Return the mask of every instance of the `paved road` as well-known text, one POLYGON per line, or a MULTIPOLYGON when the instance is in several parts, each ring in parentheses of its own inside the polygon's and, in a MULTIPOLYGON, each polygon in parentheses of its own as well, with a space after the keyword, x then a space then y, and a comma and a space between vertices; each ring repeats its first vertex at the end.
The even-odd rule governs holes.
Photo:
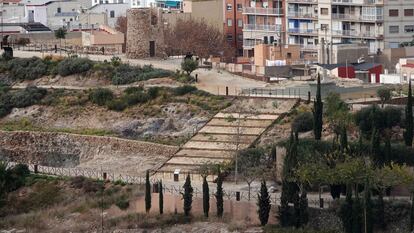
MULTIPOLYGON (((267 83, 246 78, 223 71, 219 71, 214 69, 199 69, 194 72, 194 75, 198 73, 198 83, 195 85, 200 89, 215 94, 225 95, 226 87, 229 87, 229 95, 236 95, 240 92, 242 88, 255 88, 266 87, 267 83)), ((179 70, 180 68, 181 59, 167 59, 163 60, 157 59, 127 59, 124 54, 118 57, 120 57, 123 62, 135 65, 153 65, 154 67, 173 71, 179 70)), ((14 51, 14 57, 29 57, 36 56, 40 57, 48 55, 49 53, 22 51, 14 51)), ((103 55, 88 55, 87 57, 92 60, 99 61, 110 60, 113 56, 103 55)), ((69 86, 42 86, 45 88, 54 88, 77 89, 90 89, 88 88, 69 86)), ((82 57, 86 57, 84 54, 82 57)), ((122 86, 118 87, 122 89, 122 86)))

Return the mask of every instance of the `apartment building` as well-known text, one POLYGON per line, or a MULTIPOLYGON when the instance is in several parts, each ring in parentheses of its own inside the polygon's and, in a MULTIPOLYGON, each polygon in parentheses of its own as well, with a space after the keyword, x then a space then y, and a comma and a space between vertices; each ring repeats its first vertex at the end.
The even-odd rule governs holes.
POLYGON ((414 32, 414 2, 410 0, 384 0, 384 36, 384 48, 399 48, 400 43, 409 41, 413 40, 414 32))
POLYGON ((384 25, 383 9, 384 7, 383 0, 288 0, 287 14, 288 26, 287 24, 288 44, 297 44, 301 45, 302 53, 302 58, 311 60, 316 58, 316 53, 319 42, 325 41, 327 47, 332 44, 345 43, 363 43, 368 45, 370 53, 374 53, 380 50, 384 49, 384 25))
POLYGON ((263 43, 265 44, 284 43, 285 33, 284 1, 280 0, 265 0, 261 1, 249 0, 244 0, 244 6, 242 11, 244 24, 243 27, 243 55, 246 57, 250 57, 254 56, 254 49, 255 45, 263 43))
POLYGON ((224 12, 224 20, 225 18, 224 31, 225 35, 228 42, 230 44, 236 49, 239 56, 243 55, 243 0, 224 0, 225 7, 224 12))

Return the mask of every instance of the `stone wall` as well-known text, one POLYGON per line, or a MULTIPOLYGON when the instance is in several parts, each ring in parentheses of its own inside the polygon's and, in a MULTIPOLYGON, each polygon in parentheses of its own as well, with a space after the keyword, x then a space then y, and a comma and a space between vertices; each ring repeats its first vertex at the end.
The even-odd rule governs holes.
POLYGON ((137 9, 129 9, 127 12, 127 45, 126 43, 127 51, 127 58, 146 58, 150 57, 150 42, 153 41, 155 42, 155 57, 163 58, 166 57, 164 39, 164 29, 162 17, 162 12, 160 9, 150 8, 144 8, 140 9, 136 8, 137 9))
POLYGON ((156 169, 169 159, 177 150, 177 147, 139 141, 122 139, 111 137, 88 136, 62 133, 36 132, 28 132, 20 131, 12 132, 0 131, 0 159, 5 159, 16 162, 35 163, 42 165, 64 167, 80 167, 98 169, 102 166, 105 170, 133 175, 142 175, 148 169, 156 169))

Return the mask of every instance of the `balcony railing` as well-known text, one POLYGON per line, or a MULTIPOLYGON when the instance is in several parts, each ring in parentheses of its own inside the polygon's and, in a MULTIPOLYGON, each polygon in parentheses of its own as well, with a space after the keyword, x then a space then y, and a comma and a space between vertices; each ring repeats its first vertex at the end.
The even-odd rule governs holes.
POLYGON ((362 32, 354 30, 333 30, 332 33, 333 36, 338 36, 364 38, 375 38, 382 37, 382 34, 374 32, 362 32))
POLYGON ((317 32, 318 31, 313 29, 309 29, 293 28, 289 28, 288 31, 289 33, 296 34, 316 34, 317 32))
POLYGON ((316 45, 305 45, 301 44, 301 50, 317 50, 318 48, 318 46, 316 45))
POLYGON ((294 3, 309 4, 317 4, 317 0, 288 0, 289 3, 294 3))
POLYGON ((379 5, 383 4, 383 0, 332 0, 332 4, 336 4, 351 5, 379 5))
POLYGON ((304 12, 293 11, 289 11, 288 13, 288 17, 293 18, 308 18, 310 19, 317 18, 317 14, 310 13, 304 12))
POLYGON ((338 14, 332 14, 332 19, 342 20, 359 21, 373 21, 373 22, 377 21, 381 21, 383 20, 383 16, 379 15, 360 15, 346 14, 342 14, 336 13, 338 14))
POLYGON ((246 7, 244 8, 243 9, 243 14, 261 15, 283 15, 283 9, 277 8, 268 8, 250 7, 246 7))
POLYGON ((258 31, 281 31, 281 25, 272 25, 254 24, 245 24, 243 28, 243 30, 258 31))
POLYGON ((260 40, 244 40, 243 43, 243 47, 254 47, 254 46, 262 43, 262 41, 260 40))

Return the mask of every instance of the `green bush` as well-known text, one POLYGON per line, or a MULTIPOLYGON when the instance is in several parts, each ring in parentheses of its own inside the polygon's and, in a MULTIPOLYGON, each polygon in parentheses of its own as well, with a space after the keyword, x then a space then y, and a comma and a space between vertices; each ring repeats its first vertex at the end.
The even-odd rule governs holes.
POLYGON ((142 92, 144 91, 143 87, 129 87, 125 89, 124 92, 124 93, 129 95, 130 94, 139 93, 137 92, 142 92))
POLYGON ((126 210, 129 206, 129 201, 125 196, 121 196, 117 198, 115 202, 116 206, 117 206, 122 210, 126 210))
POLYGON ((136 93, 123 96, 122 99, 130 106, 135 105, 140 103, 144 103, 148 101, 149 99, 149 97, 147 93, 143 92, 136 92, 136 93))
POLYGON ((10 78, 14 79, 15 80, 34 80, 48 74, 48 67, 44 62, 43 60, 37 57, 33 57, 31 58, 15 58, 9 61, 8 61, 6 70, 7 69, 10 73, 10 78))
POLYGON ((313 114, 310 112, 303 112, 296 116, 292 123, 292 130, 295 132, 305 132, 309 131, 313 129, 313 114))
POLYGON ((72 58, 67 58, 60 62, 57 67, 57 71, 59 75, 64 76, 68 76, 68 75, 84 73, 90 70, 94 65, 93 61, 90 60, 86 58, 70 57, 72 58))
POLYGON ((181 69, 186 72, 188 76, 195 70, 198 68, 198 62, 192 59, 185 59, 181 64, 181 69))
POLYGON ((190 93, 197 91, 197 88, 193 86, 189 85, 183 85, 185 86, 181 86, 173 89, 175 90, 173 91, 175 95, 180 96, 190 93))
POLYGON ((138 66, 133 66, 126 64, 121 64, 115 68, 114 74, 112 78, 112 84, 117 85, 122 85, 145 80, 156 78, 166 77, 171 75, 171 72, 169 71, 164 70, 160 69, 155 69, 151 66, 143 66, 142 68, 138 66))
POLYGON ((121 99, 113 99, 115 100, 108 101, 106 104, 109 110, 118 111, 122 111, 128 107, 128 106, 127 102, 121 99))
POLYGON ((150 99, 154 99, 158 97, 160 90, 160 88, 158 87, 150 87, 147 92, 150 99))
POLYGON ((42 88, 32 87, 27 87, 26 89, 17 91, 17 92, 13 94, 10 101, 13 107, 17 107, 19 108, 26 107, 39 103, 39 102, 42 98, 46 96, 47 92, 47 90, 42 88))
POLYGON ((113 92, 111 90, 103 88, 99 88, 91 91, 89 95, 89 100, 94 103, 100 106, 103 106, 108 102, 112 100, 113 100, 114 96, 113 92))

